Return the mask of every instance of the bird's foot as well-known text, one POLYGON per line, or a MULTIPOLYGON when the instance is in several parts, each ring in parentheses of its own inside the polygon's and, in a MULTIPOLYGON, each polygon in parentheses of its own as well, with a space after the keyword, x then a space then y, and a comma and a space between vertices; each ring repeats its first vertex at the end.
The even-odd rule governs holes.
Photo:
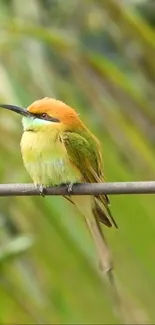
POLYGON ((73 190, 73 183, 69 183, 68 185, 67 183, 67 190, 68 194, 71 194, 73 190))
POLYGON ((47 187, 42 184, 37 184, 36 187, 38 191, 40 196, 45 197, 46 188, 47 187))
POLYGON ((70 183, 66 184, 67 188, 67 191, 70 196, 73 192, 73 186, 77 187, 75 186, 81 183, 76 182, 74 183, 70 183))
POLYGON ((73 192, 73 186, 75 186, 79 184, 81 184, 77 182, 75 183, 61 183, 60 186, 65 186, 68 193, 70 196, 73 192))

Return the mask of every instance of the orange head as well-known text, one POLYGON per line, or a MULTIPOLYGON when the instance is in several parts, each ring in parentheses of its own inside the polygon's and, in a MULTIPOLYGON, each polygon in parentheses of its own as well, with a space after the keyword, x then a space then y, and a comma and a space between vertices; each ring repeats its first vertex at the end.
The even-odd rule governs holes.
POLYGON ((36 118, 41 119, 39 120, 50 122, 47 124, 61 124, 61 127, 68 128, 74 128, 78 126, 83 123, 80 120, 76 111, 61 101, 51 98, 45 97, 45 98, 38 100, 37 100, 30 105, 27 110, 36 118))

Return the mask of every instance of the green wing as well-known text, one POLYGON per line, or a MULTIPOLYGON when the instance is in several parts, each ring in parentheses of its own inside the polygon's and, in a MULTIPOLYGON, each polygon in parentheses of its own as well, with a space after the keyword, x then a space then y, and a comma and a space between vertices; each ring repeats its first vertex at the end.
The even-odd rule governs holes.
MULTIPOLYGON (((89 134, 83 136, 75 132, 71 132, 67 131, 61 136, 61 140, 64 144, 70 158, 73 163, 80 171, 83 176, 85 182, 91 183, 95 183, 104 182, 105 180, 103 172, 103 167, 102 158, 100 154, 99 145, 95 138, 89 134)), ((108 197, 105 195, 94 196, 95 200, 95 205, 96 209, 95 210, 101 222, 105 223, 107 226, 111 226, 113 223, 117 228, 117 226, 111 214, 109 207, 108 208, 109 201, 108 197)))

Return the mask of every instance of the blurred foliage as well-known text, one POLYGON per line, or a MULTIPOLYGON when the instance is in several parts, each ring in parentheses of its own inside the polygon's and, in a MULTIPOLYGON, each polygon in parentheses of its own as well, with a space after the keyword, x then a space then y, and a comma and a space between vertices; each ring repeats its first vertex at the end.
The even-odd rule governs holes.
MULTIPOLYGON (((82 119, 99 138, 103 148, 106 178, 110 181, 124 181, 154 179, 155 169, 155 59, 155 37, 154 24, 155 10, 154 1, 100 0, 50 0, 28 0, 24 3, 18 0, 0 0, 0 101, 17 105, 26 106, 36 99, 49 96, 59 98, 78 110, 82 119)), ((67 324, 82 323, 100 324, 129 323, 155 323, 154 295, 155 287, 155 208, 153 195, 133 196, 111 196, 113 213, 119 225, 119 231, 105 229, 105 233, 112 251, 117 278, 124 305, 121 316, 115 313, 105 285, 99 275, 96 253, 84 222, 72 205, 60 197, 54 198, 14 197, 0 198, 0 323, 37 323, 67 324)), ((32 182, 23 167, 19 145, 22 129, 19 117, 10 112, 1 110, 0 115, 1 136, 0 141, 0 175, 1 183, 32 182)))

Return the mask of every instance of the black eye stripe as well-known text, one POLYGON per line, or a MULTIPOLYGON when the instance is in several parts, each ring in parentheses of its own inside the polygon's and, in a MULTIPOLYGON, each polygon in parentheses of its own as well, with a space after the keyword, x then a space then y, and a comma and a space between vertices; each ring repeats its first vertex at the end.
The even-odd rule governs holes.
POLYGON ((35 117, 41 119, 53 122, 58 122, 56 123, 60 122, 60 120, 56 118, 52 117, 45 113, 41 113, 43 114, 34 114, 35 117), (44 116, 42 115, 45 114, 44 116))

